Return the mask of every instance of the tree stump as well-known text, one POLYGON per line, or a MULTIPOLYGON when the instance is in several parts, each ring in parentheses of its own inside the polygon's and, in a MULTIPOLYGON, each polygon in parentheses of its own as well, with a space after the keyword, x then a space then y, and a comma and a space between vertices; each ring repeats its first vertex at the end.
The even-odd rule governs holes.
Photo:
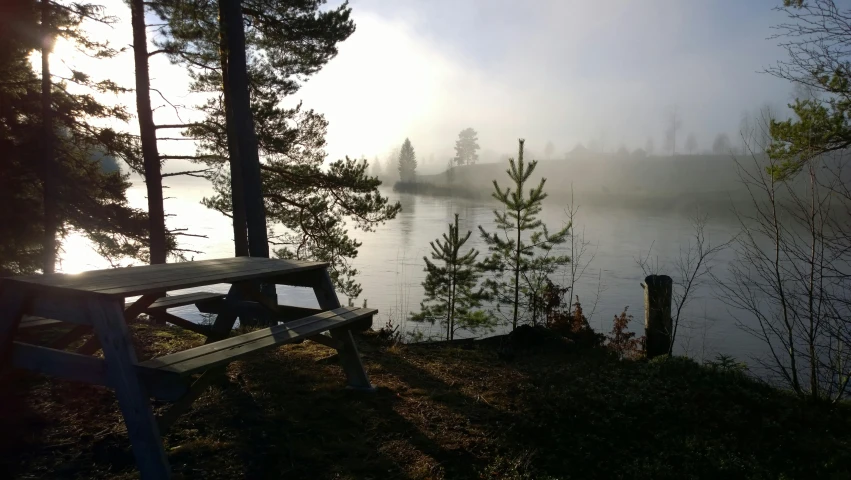
POLYGON ((673 283, 671 277, 664 275, 650 275, 645 278, 643 286, 645 303, 645 330, 646 342, 645 351, 647 358, 668 354, 671 344, 672 320, 671 316, 672 288, 673 283))

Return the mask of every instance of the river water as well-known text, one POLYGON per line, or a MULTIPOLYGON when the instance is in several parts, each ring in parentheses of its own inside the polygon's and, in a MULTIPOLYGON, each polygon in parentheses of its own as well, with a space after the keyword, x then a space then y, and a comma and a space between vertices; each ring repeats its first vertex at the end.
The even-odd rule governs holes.
MULTIPOLYGON (((354 232, 363 243, 354 265, 360 272, 358 279, 364 291, 355 303, 360 306, 364 300, 380 312, 374 324, 376 329, 390 319, 405 332, 420 330, 425 335, 440 335, 440 327, 405 321, 405 314, 417 310, 422 297, 423 257, 430 253, 429 243, 445 232, 455 213, 459 213, 462 232, 473 230, 468 245, 486 252, 476 227, 493 230, 493 209, 498 205, 487 201, 399 194, 387 189, 383 193, 401 202, 403 209, 397 218, 369 233, 354 232)), ((589 262, 575 289, 592 326, 598 331, 607 332, 611 329, 612 319, 626 307, 635 315, 632 326, 641 332, 643 321, 643 291, 640 285, 645 275, 635 260, 651 249, 650 260, 662 272, 676 278, 674 262, 694 232, 689 216, 673 213, 651 213, 629 209, 580 205, 574 228, 590 244, 581 262, 589 262)), ((714 358, 719 352, 753 364, 752 358, 765 356, 763 344, 737 326, 737 319, 717 297, 715 288, 709 283, 696 291, 683 313, 676 349, 699 360, 714 358)), ((183 237, 181 246, 203 252, 188 255, 197 259, 233 256, 232 237, 229 219, 200 205, 200 198, 210 193, 205 183, 190 181, 168 190, 169 196, 177 197, 166 203, 169 227, 186 227, 190 233, 204 235, 208 238, 183 237)), ((62 270, 71 273, 108 266, 88 247, 84 239, 72 235, 65 247, 62 270)), ((713 245, 726 242, 739 230, 735 218, 720 215, 710 217, 706 232, 713 245)), ((312 293, 304 289, 279 288, 279 301, 305 306, 316 305, 312 293)), ((551 203, 545 205, 541 217, 553 231, 566 223, 565 204, 551 203)), ((713 272, 723 280, 729 262, 734 260, 734 252, 727 248, 716 257, 713 272)), ((144 209, 144 185, 134 184, 128 193, 131 204, 144 209)), ((202 320, 193 307, 183 307, 177 314, 196 321, 202 320)), ((194 290, 226 290, 226 284, 194 290)), ((558 284, 563 276, 558 273, 554 279, 558 284)))

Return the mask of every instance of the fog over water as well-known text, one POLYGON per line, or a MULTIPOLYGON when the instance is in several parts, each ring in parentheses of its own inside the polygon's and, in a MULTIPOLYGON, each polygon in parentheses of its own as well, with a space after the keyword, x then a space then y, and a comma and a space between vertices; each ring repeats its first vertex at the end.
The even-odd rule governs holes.
MULTIPOLYGON (((632 326, 640 332, 643 324, 643 292, 640 284, 645 276, 635 261, 652 247, 651 256, 662 272, 674 276, 674 261, 693 233, 689 212, 651 211, 623 206, 584 204, 579 200, 580 208, 574 230, 592 244, 582 261, 591 263, 575 288, 591 324, 597 331, 608 332, 612 318, 626 307, 635 317, 632 326)), ((399 194, 386 187, 382 192, 402 204, 403 210, 395 220, 379 227, 372 233, 354 232, 363 243, 354 265, 360 272, 357 278, 364 290, 356 304, 366 301, 380 312, 374 323, 376 329, 391 319, 406 332, 418 329, 427 335, 440 335, 440 327, 403 321, 404 313, 416 312, 422 299, 423 256, 430 254, 429 243, 445 231, 454 214, 460 214, 462 230, 473 230, 468 246, 487 251, 478 235, 477 225, 492 230, 495 202, 485 199, 468 199, 399 194)), ((708 285, 699 290, 685 309, 677 348, 683 353, 708 360, 720 352, 743 359, 764 354, 763 345, 737 327, 737 320, 749 321, 741 312, 732 312, 716 298, 716 290, 708 285)), ((187 238, 181 246, 203 252, 188 255, 196 260, 234 255, 230 219, 199 204, 200 198, 209 194, 208 186, 201 180, 187 179, 180 181, 169 211, 176 215, 168 221, 209 238, 187 238)), ((63 271, 71 272, 108 267, 81 239, 72 237, 63 256, 63 271)), ((707 234, 713 244, 726 242, 739 231, 735 216, 710 215, 707 234)), ((279 287, 279 301, 302 306, 315 306, 312 292, 302 289, 279 287)), ((545 204, 541 217, 551 227, 561 227, 566 220, 564 202, 554 199, 545 204)), ((718 256, 713 271, 723 279, 728 261, 733 260, 733 252, 728 249, 718 256)), ((204 321, 193 307, 187 306, 173 312, 194 321, 204 321)), ((144 203, 144 187, 136 184, 130 191, 131 202, 140 205, 144 203)), ((553 280, 566 282, 563 273, 556 273, 553 280)), ((227 285, 211 287, 224 293, 227 285)), ((211 286, 194 289, 209 291, 211 286)), ((505 331, 502 327, 491 334, 505 331)))

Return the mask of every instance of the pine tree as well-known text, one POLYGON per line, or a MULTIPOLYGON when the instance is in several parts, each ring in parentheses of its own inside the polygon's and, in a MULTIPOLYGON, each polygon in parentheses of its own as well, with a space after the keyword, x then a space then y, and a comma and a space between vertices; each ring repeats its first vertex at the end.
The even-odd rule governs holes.
POLYGON ((498 232, 489 233, 479 226, 481 237, 489 249, 490 255, 480 264, 483 269, 492 273, 494 277, 485 281, 485 286, 497 302, 499 308, 504 304, 512 309, 511 318, 512 328, 516 330, 520 317, 520 308, 525 305, 532 323, 536 323, 543 310, 540 304, 540 297, 549 275, 571 260, 566 256, 552 254, 556 246, 566 242, 570 224, 552 234, 537 216, 541 212, 543 200, 548 196, 543 190, 546 180, 542 178, 536 188, 525 191, 525 185, 536 168, 537 162, 533 160, 527 165, 524 160, 524 139, 519 139, 518 161, 510 157, 507 172, 514 185, 503 190, 495 179, 493 197, 503 205, 503 211, 494 210, 495 221, 498 232))
POLYGON ((400 177, 400 181, 404 183, 416 181, 416 174, 417 162, 415 152, 410 140, 406 138, 400 150, 398 160, 398 169, 400 177))
POLYGON ((455 146, 456 155, 454 161, 456 165, 470 165, 475 164, 478 160, 478 154, 477 152, 480 148, 477 142, 477 132, 472 128, 466 128, 459 133, 459 137, 455 146))
MULTIPOLYGON (((380 181, 368 175, 365 167, 348 158, 337 160, 325 168, 325 139, 328 123, 324 116, 299 104, 291 108, 281 107, 287 97, 297 92, 304 80, 319 71, 337 52, 337 46, 355 31, 347 3, 324 11, 322 0, 243 0, 240 8, 245 18, 245 48, 250 52, 263 51, 246 57, 251 109, 259 151, 262 191, 268 225, 280 225, 284 230, 269 240, 278 245, 274 255, 285 258, 309 259, 329 262, 332 278, 340 292, 351 298, 359 296, 360 289, 351 260, 356 257, 361 243, 349 236, 346 224, 350 220, 358 230, 369 231, 382 222, 394 218, 400 207, 378 193, 380 181)), ((198 139, 200 146, 196 160, 212 168, 211 174, 215 195, 204 200, 204 204, 234 218, 235 238, 245 231, 244 222, 237 221, 240 183, 233 175, 246 175, 236 158, 243 153, 233 141, 233 123, 228 94, 229 52, 220 34, 218 1, 213 0, 153 1, 153 8, 168 24, 167 39, 157 45, 171 60, 187 67, 194 81, 193 91, 213 93, 201 109, 206 115, 202 122, 187 126, 185 135, 198 139)))
POLYGON ((138 141, 132 136, 104 126, 129 121, 129 116, 122 106, 104 106, 95 99, 94 92, 117 92, 123 90, 110 81, 95 81, 86 72, 72 71, 71 77, 59 82, 45 68, 40 81, 29 60, 32 53, 41 50, 47 60, 54 39, 60 35, 94 56, 100 57, 115 54, 108 46, 86 36, 79 27, 84 19, 105 21, 101 14, 102 8, 88 4, 65 5, 55 2, 40 3, 34 0, 12 0, 3 4, 0 14, 0 110, 0 213, 0 270, 9 273, 32 273, 40 269, 45 272, 52 271, 63 238, 71 231, 81 232, 92 242, 99 253, 112 262, 127 256, 147 260, 147 214, 127 205, 128 175, 102 168, 102 164, 121 159, 134 168, 140 167, 138 141))
POLYGON ((166 263, 168 237, 165 224, 162 167, 158 149, 156 131, 150 97, 150 85, 149 60, 144 0, 130 0, 135 70, 137 114, 140 132, 140 140, 143 159, 149 218, 150 219, 149 232, 150 263, 155 264, 166 263))
POLYGON ((438 239, 429 243, 432 249, 431 259, 442 263, 437 265, 424 256, 427 275, 423 283, 426 299, 421 304, 421 312, 412 316, 412 320, 419 321, 440 322, 446 333, 446 340, 452 340, 459 329, 471 331, 492 328, 495 321, 490 314, 479 309, 484 296, 481 290, 475 292, 480 274, 475 262, 479 252, 473 248, 462 254, 461 250, 473 232, 469 231, 462 238, 459 232, 459 214, 454 215, 454 224, 449 224, 449 232, 442 235, 442 241, 438 239))

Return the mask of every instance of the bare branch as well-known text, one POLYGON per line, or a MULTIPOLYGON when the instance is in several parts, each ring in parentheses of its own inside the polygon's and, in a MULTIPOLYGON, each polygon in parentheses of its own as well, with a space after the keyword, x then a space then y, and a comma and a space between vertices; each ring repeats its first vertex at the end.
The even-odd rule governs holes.
POLYGON ((194 127, 196 126, 200 127, 206 125, 202 123, 188 123, 186 124, 167 124, 155 125, 155 129, 174 129, 194 127))
POLYGON ((177 176, 190 176, 198 178, 207 178, 203 174, 208 172, 212 169, 204 169, 200 170, 183 171, 170 173, 165 173, 161 175, 163 178, 177 176))

